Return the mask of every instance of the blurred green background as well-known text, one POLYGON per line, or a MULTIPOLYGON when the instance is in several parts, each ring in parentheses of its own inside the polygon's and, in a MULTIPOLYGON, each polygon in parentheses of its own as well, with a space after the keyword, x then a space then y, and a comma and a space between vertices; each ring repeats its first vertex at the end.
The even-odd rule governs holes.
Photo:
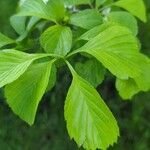
MULTIPOLYGON (((4 98, 2 89, 0 89, 0 150, 76 150, 78 149, 75 143, 69 139, 65 125, 64 117, 63 112, 64 99, 71 80, 67 72, 66 68, 62 68, 58 73, 56 86, 52 90, 52 91, 44 96, 42 101, 39 106, 38 112, 36 118, 35 124, 31 127, 26 124, 13 114, 7 105, 4 98)), ((150 150, 150 93, 141 93, 135 96, 132 101, 122 101, 118 95, 115 89, 114 85, 115 79, 110 77, 97 89, 102 92, 102 96, 105 100, 114 114, 118 122, 120 128, 121 134, 118 143, 113 146, 108 149, 110 150, 150 150)), ((9 21, 9 17, 15 12, 18 0, 0 0, 0 32, 12 37, 16 36, 15 33, 11 27, 9 21)), ((150 55, 150 0, 145 0, 147 8, 148 16, 148 22, 145 24, 139 22, 140 29, 139 38, 141 40, 143 53, 150 55)))

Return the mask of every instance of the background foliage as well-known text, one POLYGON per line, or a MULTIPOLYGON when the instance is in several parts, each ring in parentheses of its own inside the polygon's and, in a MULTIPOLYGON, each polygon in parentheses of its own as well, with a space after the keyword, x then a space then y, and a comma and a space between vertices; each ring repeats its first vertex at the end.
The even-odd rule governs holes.
MULTIPOLYGON (((38 110, 35 124, 31 127, 30 127, 13 114, 6 104, 3 96, 3 92, 4 91, 0 90, 0 150, 31 150, 35 149, 46 150, 74 150, 78 149, 74 143, 75 142, 70 142, 70 140, 66 130, 63 113, 64 99, 66 95, 66 91, 70 84, 70 77, 67 73, 67 69, 61 69, 58 74, 57 79, 57 84, 53 89, 51 93, 46 94, 43 99, 38 110)), ((114 77, 109 76, 98 90, 101 90, 103 98, 107 100, 106 102, 109 106, 113 112, 115 116, 118 121, 121 132, 121 137, 118 142, 114 147, 110 147, 110 150, 149 150, 150 146, 150 97, 150 93, 141 93, 134 97, 132 101, 122 101, 115 90, 114 85, 114 77)), ((15 37, 16 36, 14 32, 9 23, 9 18, 15 11, 17 4, 17 0, 0 0, 0 31, 5 34, 11 37, 15 37)), ((148 22, 144 24, 139 21, 140 29, 139 37, 142 43, 143 52, 150 56, 150 46, 149 42, 150 36, 150 0, 145 0, 148 12, 148 22)))

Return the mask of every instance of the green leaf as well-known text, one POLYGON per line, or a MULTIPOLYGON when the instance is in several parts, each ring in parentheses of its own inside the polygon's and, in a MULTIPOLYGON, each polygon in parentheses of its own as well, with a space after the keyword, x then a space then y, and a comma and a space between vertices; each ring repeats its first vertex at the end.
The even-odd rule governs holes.
POLYGON ((141 21, 146 22, 147 18, 146 17, 146 11, 145 6, 143 0, 122 0, 115 2, 113 5, 120 7, 128 11, 132 14, 140 19, 141 21))
POLYGON ((64 0, 66 5, 75 5, 86 4, 90 4, 92 2, 89 0, 64 0))
POLYGON ((100 6, 106 2, 108 0, 96 0, 96 8, 100 7, 100 6))
POLYGON ((41 0, 26 0, 21 6, 20 11, 16 14, 19 16, 34 16, 45 19, 50 20, 56 22, 64 17, 65 13, 65 10, 63 2, 60 0, 51 0, 46 4, 41 0))
POLYGON ((141 74, 138 76, 134 77, 134 79, 136 83, 141 91, 146 91, 150 90, 150 77, 149 79, 150 71, 150 59, 146 56, 142 54, 138 54, 134 56, 137 58, 134 58, 133 62, 137 64, 141 71, 141 74))
POLYGON ((15 15, 10 18, 11 25, 18 34, 20 35, 18 39, 16 40, 20 41, 27 37, 28 34, 33 27, 40 19, 36 17, 31 17, 27 23, 27 17, 23 16, 19 16, 15 15), (26 26, 27 24, 27 28, 26 26))
POLYGON ((75 69, 80 76, 86 80, 92 85, 95 87, 96 87, 100 84, 101 84, 104 79, 105 71, 104 67, 101 64, 101 63, 94 59, 93 60, 89 60, 84 63, 76 63, 75 68, 75 69))
POLYGON ((47 87, 46 92, 49 91, 55 86, 57 77, 57 69, 55 65, 52 65, 51 69, 51 73, 49 78, 49 82, 47 87))
POLYGON ((21 16, 34 16, 45 19, 52 19, 52 18, 51 14, 48 14, 48 8, 46 4, 41 0, 31 0, 33 1, 29 0, 27 0, 21 5, 20 10, 16 15, 21 16))
POLYGON ((116 84, 117 89, 119 92, 120 96, 124 99, 130 99, 136 94, 140 91, 146 91, 150 90, 150 77, 149 79, 150 71, 150 59, 147 57, 141 54, 135 54, 135 56, 133 60, 132 59, 133 63, 137 64, 138 68, 142 71, 141 72, 138 76, 136 76, 132 79, 133 78, 126 79, 128 80, 123 80, 117 79, 116 84))
POLYGON ((25 33, 26 29, 26 20, 27 18, 26 17, 18 16, 15 15, 11 17, 10 20, 11 25, 18 34, 21 35, 25 33))
POLYGON ((22 76, 12 83, 6 86, 5 90, 5 94, 7 101, 8 105, 10 106, 14 113, 18 115, 18 116, 29 124, 32 125, 34 122, 36 113, 38 106, 39 103, 42 97, 45 92, 48 85, 51 69, 51 68, 53 61, 49 61, 51 62, 47 62, 35 64, 30 66, 29 68, 22 76))
MULTIPOLYGON (((82 47, 76 51, 74 52, 86 52, 90 54, 96 58, 113 74, 118 78, 127 84, 127 82, 130 78, 134 80, 135 81, 136 85, 129 88, 133 89, 126 96, 122 94, 119 94, 124 98, 130 98, 136 93, 139 91, 148 91, 150 88, 150 80, 149 76, 150 72, 150 59, 145 56, 139 53, 137 40, 127 28, 120 26, 119 26, 114 25, 107 28, 100 33, 95 37, 92 38, 87 36, 83 36, 89 38, 89 41, 82 47), (137 85, 138 87, 138 91, 136 90, 135 92, 135 86, 137 85)), ((93 32, 89 31, 87 31, 91 33, 93 32)), ((120 90, 119 93, 121 93, 120 90)), ((88 34, 83 34, 86 35, 88 34)))
POLYGON ((0 34, 0 48, 6 45, 10 44, 15 43, 15 41, 6 36, 1 33, 0 34))
POLYGON ((73 69, 69 64, 69 66, 73 76, 73 80, 70 88, 68 92, 65 104, 65 119, 67 123, 67 127, 70 137, 76 141, 79 147, 82 146, 86 149, 90 149, 94 150, 99 149, 105 150, 110 146, 108 145, 112 145, 116 142, 119 135, 119 130, 117 124, 117 123, 111 112, 98 93, 91 85, 75 73, 73 69))
POLYGON ((138 28, 137 21, 130 13, 123 11, 114 11, 116 12, 111 12, 108 16, 108 20, 112 22, 118 23, 119 25, 124 26, 128 28, 132 31, 133 35, 134 35, 136 36, 138 32, 138 28))
POLYGON ((42 46, 47 53, 52 53, 60 55, 64 55, 63 56, 67 54, 70 50, 72 45, 72 32, 70 28, 68 27, 58 25, 54 25, 56 26, 49 27, 42 35, 40 39, 40 42, 42 46))
POLYGON ((84 40, 89 41, 89 40, 94 38, 94 37, 98 35, 105 30, 110 27, 111 27, 118 24, 114 23, 115 22, 106 22, 101 25, 99 25, 89 30, 82 35, 80 36, 78 40, 84 40))
POLYGON ((48 10, 51 15, 55 20, 59 22, 59 21, 63 21, 62 20, 65 16, 65 12, 66 12, 63 0, 49 0, 47 4, 48 6, 48 10))
POLYGON ((23 52, 15 51, 17 50, 7 49, 9 50, 4 50, 0 51, 0 87, 4 87, 3 86, 10 83, 14 81, 25 72, 30 65, 33 61, 42 57, 44 57, 44 55, 36 54, 28 54, 23 52))
POLYGON ((36 17, 31 17, 27 25, 26 30, 29 32, 35 25, 40 19, 36 17))
POLYGON ((88 9, 81 11, 77 13, 71 15, 70 18, 70 24, 86 29, 90 29, 98 25, 102 24, 102 18, 101 14, 97 11, 95 10, 88 9))
POLYGON ((138 86, 134 80, 130 78, 131 79, 125 80, 117 79, 116 82, 116 87, 118 91, 120 96, 124 99, 126 99, 124 100, 130 99, 141 90, 139 88, 138 86))
POLYGON ((84 46, 77 50, 77 52, 86 52, 90 54, 99 60, 110 72, 116 76, 121 79, 128 79, 128 77, 132 77, 130 78, 137 76, 141 73, 141 69, 138 64, 139 63, 135 63, 134 60, 135 58, 137 61, 137 54, 139 50, 138 47, 137 40, 127 28, 120 26, 113 26, 108 28, 102 32, 94 38, 88 41, 84 46), (134 67, 134 71, 133 69, 134 67))

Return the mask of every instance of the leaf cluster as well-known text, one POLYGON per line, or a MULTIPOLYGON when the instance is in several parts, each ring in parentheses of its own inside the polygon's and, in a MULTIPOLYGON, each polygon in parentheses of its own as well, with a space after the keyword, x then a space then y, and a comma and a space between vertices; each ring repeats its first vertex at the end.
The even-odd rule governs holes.
POLYGON ((103 100, 95 88, 103 82, 108 71, 116 77, 116 88, 123 99, 130 99, 136 94, 141 91, 148 91, 150 88, 150 59, 140 52, 140 43, 137 37, 138 31, 138 25, 136 17, 146 23, 146 13, 144 4, 142 0, 117 0, 119 1, 106 0, 31 0, 20 1, 17 13, 10 18, 10 23, 18 35, 17 39, 12 39, 0 33, 0 87, 4 87, 6 100, 12 111, 29 124, 33 125, 38 106, 45 92, 50 91, 55 85, 57 70, 62 66, 67 65, 72 75, 72 82, 67 95, 64 108, 64 114, 67 125, 68 132, 71 138, 75 140, 79 147, 82 146, 86 149, 93 150, 100 149, 104 150, 117 141, 119 134, 119 128, 116 120, 112 113, 103 100), (76 56, 79 61, 74 61, 76 56))

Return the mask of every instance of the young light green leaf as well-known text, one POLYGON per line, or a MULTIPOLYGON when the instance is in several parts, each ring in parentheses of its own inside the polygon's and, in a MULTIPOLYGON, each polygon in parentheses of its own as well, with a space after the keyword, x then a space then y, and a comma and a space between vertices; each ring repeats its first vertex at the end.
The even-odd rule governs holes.
POLYGON ((116 2, 112 5, 114 5, 120 7, 127 10, 128 11, 132 14, 137 17, 142 21, 146 22, 147 18, 146 20, 146 11, 145 6, 143 0, 120 0, 116 2))
POLYGON ((100 33, 99 35, 92 39, 87 42, 84 46, 77 50, 79 52, 84 51, 82 52, 86 52, 92 55, 100 61, 110 72, 116 76, 121 79, 128 79, 128 77, 132 77, 130 78, 137 76, 141 73, 141 67, 140 69, 138 63, 135 63, 134 60, 135 59, 137 60, 138 47, 137 40, 127 28, 120 26, 112 26, 100 33), (134 67, 134 71, 133 69, 134 67))
POLYGON ((46 4, 41 0, 26 0, 21 6, 20 10, 17 14, 17 15, 22 16, 34 16, 45 19, 50 20, 55 22, 58 21, 58 20, 63 18, 65 14, 65 10, 63 2, 60 0, 51 0, 46 4))
POLYGON ((120 24, 118 25, 124 26, 128 28, 132 31, 133 35, 134 35, 136 36, 138 32, 138 28, 137 21, 130 13, 123 11, 113 11, 115 12, 111 12, 108 16, 108 21, 114 22, 120 24))
POLYGON ((40 42, 42 46, 47 53, 52 53, 64 56, 65 55, 70 51, 72 44, 72 32, 70 28, 68 27, 57 25, 50 27, 41 35, 40 42))
POLYGON ((12 82, 17 79, 17 78, 23 74, 33 61, 39 58, 44 57, 44 55, 34 54, 28 54, 23 52, 15 51, 17 50, 7 49, 9 50, 4 50, 0 51, 0 87, 4 87, 3 86, 12 82))
POLYGON ((92 2, 89 0, 64 0, 65 4, 68 5, 75 5, 86 4, 90 4, 92 2))
POLYGON ((47 62, 35 64, 31 65, 27 71, 20 77, 17 80, 10 84, 6 86, 5 90, 5 94, 7 101, 8 104, 15 114, 19 115, 18 116, 29 124, 32 125, 34 122, 36 113, 38 106, 39 103, 42 97, 45 92, 48 85, 51 69, 51 68, 53 61, 49 61, 51 62, 47 62))
POLYGON ((86 29, 90 29, 98 25, 102 24, 102 18, 101 14, 97 11, 95 10, 88 9, 81 11, 77 13, 71 15, 70 18, 70 24, 86 29))
POLYGON ((70 88, 68 92, 65 104, 65 119, 67 123, 67 127, 70 137, 76 141, 79 147, 82 146, 86 149, 90 149, 94 150, 99 149, 106 150, 109 146, 114 144, 116 142, 119 135, 119 129, 117 125, 117 123, 114 117, 111 112, 98 93, 91 85, 79 76, 76 73, 70 65, 69 66, 73 76, 73 80, 70 88))
POLYGON ((87 81, 92 85, 95 87, 96 87, 100 84, 101 84, 104 79, 105 72, 105 68, 103 67, 101 63, 94 59, 93 60, 89 60, 84 63, 76 63, 75 68, 75 69, 79 75, 87 81))
POLYGON ((139 88, 138 86, 134 80, 135 79, 130 79, 132 78, 125 80, 117 79, 116 82, 116 87, 118 91, 120 96, 124 99, 126 100, 130 99, 141 90, 139 88))
POLYGON ((0 48, 6 45, 10 44, 15 43, 15 41, 6 36, 1 33, 0 34, 0 48))

